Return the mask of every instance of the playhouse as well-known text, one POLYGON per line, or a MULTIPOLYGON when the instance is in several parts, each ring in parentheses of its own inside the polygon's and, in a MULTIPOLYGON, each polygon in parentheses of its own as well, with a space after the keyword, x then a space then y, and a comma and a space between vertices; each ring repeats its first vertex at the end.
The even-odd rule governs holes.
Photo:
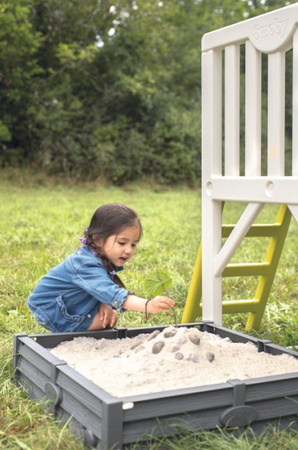
POLYGON ((223 313, 241 312, 249 313, 246 329, 259 328, 292 215, 298 221, 298 130, 296 125, 298 117, 298 5, 295 4, 207 34, 202 38, 202 239, 183 318, 184 323, 194 320, 201 312, 204 320, 211 320, 221 325, 223 313), (254 299, 222 302, 222 277, 258 276, 259 280, 254 299), (228 264, 244 238, 261 237, 270 237, 265 262, 259 263, 228 264), (286 156, 285 147, 285 81, 292 83, 292 99, 287 98, 288 106, 292 111, 292 126, 291 151, 286 156), (222 224, 222 210, 226 202, 240 202, 246 206, 236 225, 222 224), (266 204, 280 204, 275 223, 257 225, 253 223, 266 204), (286 56, 291 56, 292 80, 286 80, 286 56), (262 118, 262 104, 267 101, 267 116, 262 118), (240 136, 240 120, 244 123, 245 134, 240 136), (261 86, 264 73, 268 73, 265 86, 261 86), (240 108, 240 97, 245 108, 240 108), (242 145, 244 152, 240 151, 242 145))

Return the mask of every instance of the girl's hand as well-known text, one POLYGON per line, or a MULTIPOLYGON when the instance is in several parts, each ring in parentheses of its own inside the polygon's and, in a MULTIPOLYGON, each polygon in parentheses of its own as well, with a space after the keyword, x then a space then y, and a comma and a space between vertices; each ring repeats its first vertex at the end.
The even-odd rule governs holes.
POLYGON ((162 311, 167 310, 173 307, 175 303, 174 302, 171 298, 164 296, 156 296, 149 301, 147 305, 147 309, 148 313, 157 313, 162 311))
POLYGON ((103 328, 110 327, 114 327, 117 321, 118 316, 116 311, 109 306, 105 304, 102 303, 99 309, 99 317, 102 322, 102 324, 103 328))

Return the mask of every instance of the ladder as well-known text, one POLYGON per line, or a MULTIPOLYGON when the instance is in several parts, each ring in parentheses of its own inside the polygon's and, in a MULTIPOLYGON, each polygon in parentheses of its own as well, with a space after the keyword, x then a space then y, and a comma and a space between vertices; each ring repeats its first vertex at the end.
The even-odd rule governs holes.
MULTIPOLYGON (((245 238, 262 237, 268 237, 270 238, 264 262, 249 263, 243 264, 228 264, 221 275, 225 277, 258 276, 258 282, 254 298, 250 300, 244 300, 222 301, 222 310, 223 314, 241 313, 249 313, 245 329, 248 331, 259 328, 269 296, 285 241, 292 216, 290 211, 285 204, 280 206, 275 223, 269 224, 253 224, 245 236, 245 238)), ((202 316, 202 245, 200 243, 197 257, 186 303, 182 318, 182 323, 196 322, 198 316, 202 316)), ((235 225, 222 225, 222 238, 228 238, 233 230, 235 225)))

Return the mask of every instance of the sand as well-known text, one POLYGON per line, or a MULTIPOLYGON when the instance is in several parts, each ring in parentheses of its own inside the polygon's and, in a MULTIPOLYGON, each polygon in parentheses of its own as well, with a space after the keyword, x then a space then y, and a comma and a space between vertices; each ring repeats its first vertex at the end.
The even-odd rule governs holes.
POLYGON ((258 353, 256 346, 252 343, 232 343, 228 338, 224 338, 193 328, 176 328, 171 326, 166 328, 161 332, 157 331, 150 334, 141 334, 133 338, 117 339, 116 340, 81 337, 62 343, 51 351, 55 356, 67 362, 69 366, 114 396, 119 397, 150 393, 189 387, 202 386, 225 382, 232 379, 237 379, 241 380, 288 373, 298 372, 298 359, 290 355, 284 354, 276 356, 264 352, 258 353))

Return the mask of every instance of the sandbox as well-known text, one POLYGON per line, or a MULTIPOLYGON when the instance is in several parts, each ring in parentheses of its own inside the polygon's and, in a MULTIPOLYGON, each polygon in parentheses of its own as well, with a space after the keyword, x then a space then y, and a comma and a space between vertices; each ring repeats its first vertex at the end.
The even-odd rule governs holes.
MULTIPOLYGON (((18 383, 28 394, 30 398, 43 402, 46 409, 50 411, 63 423, 68 422, 75 432, 81 435, 87 446, 100 449, 121 449, 124 445, 144 440, 150 436, 170 436, 184 430, 204 429, 209 430, 225 427, 230 430, 248 427, 258 433, 270 424, 281 428, 298 426, 298 371, 289 373, 286 366, 281 374, 244 379, 229 379, 225 382, 138 394, 132 394, 126 389, 122 394, 112 395, 78 372, 63 360, 50 352, 57 347, 79 338, 91 338, 102 342, 102 340, 121 340, 132 339, 134 352, 146 357, 146 336, 155 338, 150 345, 155 345, 162 341, 158 336, 171 336, 173 327, 146 327, 129 329, 123 328, 97 332, 28 335, 18 334, 14 336, 14 366, 18 383), (141 341, 136 344, 136 339, 141 341)), ((260 340, 215 325, 209 322, 178 325, 178 330, 189 329, 194 332, 203 332, 235 343, 253 345, 261 352, 268 355, 283 356, 298 359, 298 352, 275 345, 269 341, 260 340)), ((196 363, 198 373, 202 367, 194 350, 190 354, 174 348, 169 354, 178 370, 180 364, 196 363)), ((216 362, 218 355, 207 348, 204 354, 210 367, 216 362)), ((114 373, 113 377, 115 385, 122 374, 114 373)), ((226 371, 233 373, 231 361, 226 371)), ((172 367, 167 376, 175 377, 172 367)), ((157 345, 157 353, 162 351, 157 345)))

